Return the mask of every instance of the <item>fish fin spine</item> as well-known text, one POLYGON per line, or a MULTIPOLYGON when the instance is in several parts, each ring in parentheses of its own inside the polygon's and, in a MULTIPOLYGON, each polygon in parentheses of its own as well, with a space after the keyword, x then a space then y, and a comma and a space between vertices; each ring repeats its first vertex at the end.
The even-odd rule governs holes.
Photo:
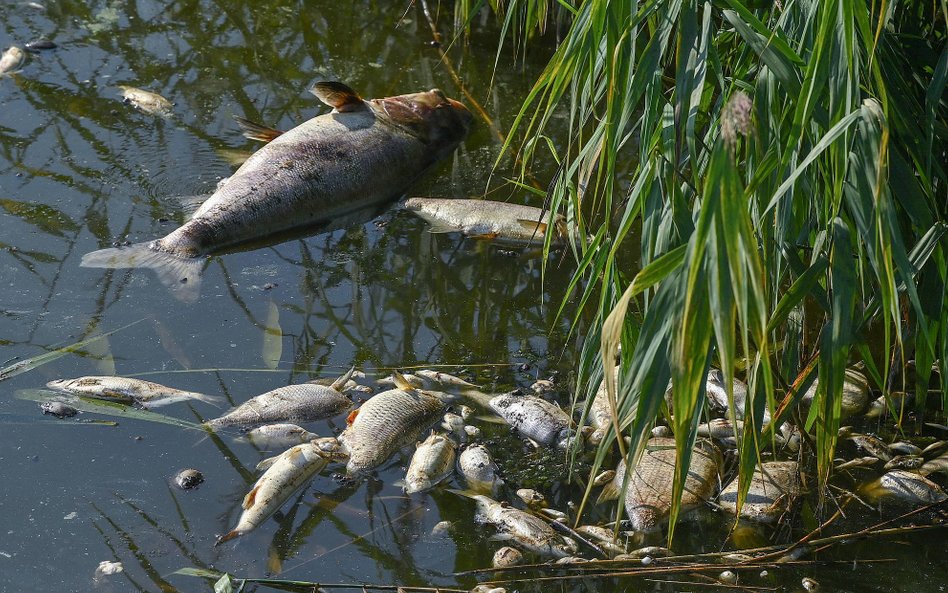
POLYGON ((282 135, 283 131, 260 124, 240 116, 234 115, 234 119, 242 131, 243 136, 249 139, 255 140, 267 143, 282 135))

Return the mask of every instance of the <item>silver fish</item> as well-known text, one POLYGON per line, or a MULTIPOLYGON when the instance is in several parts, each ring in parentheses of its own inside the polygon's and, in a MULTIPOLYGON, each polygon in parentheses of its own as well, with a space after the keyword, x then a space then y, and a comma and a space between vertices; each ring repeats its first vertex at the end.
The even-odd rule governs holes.
POLYGON ((283 505, 285 501, 315 475, 322 471, 330 462, 340 457, 338 444, 334 438, 326 438, 295 446, 275 458, 245 497, 242 504, 243 511, 236 527, 226 534, 218 538, 217 545, 252 531, 283 505))
POLYGON ((170 115, 173 107, 171 102, 162 96, 156 93, 138 88, 129 86, 120 85, 119 87, 122 91, 123 102, 131 105, 143 112, 152 115, 157 115, 166 117, 170 115))
POLYGON ((929 504, 944 501, 948 496, 938 485, 919 474, 903 470, 891 470, 878 479, 863 487, 864 493, 875 499, 890 497, 906 502, 916 504, 929 504))
POLYGON ((221 397, 180 390, 152 382, 134 378, 111 376, 85 376, 80 378, 55 380, 47 383, 47 387, 59 391, 72 394, 100 399, 138 405, 144 408, 153 408, 188 400, 196 400, 218 405, 223 401, 221 397))
POLYGON ((544 495, 535 489, 523 488, 517 490, 516 493, 517 497, 521 499, 526 505, 532 508, 538 508, 546 505, 546 499, 544 495))
POLYGON ((472 496, 477 505, 477 521, 494 525, 500 534, 494 539, 508 540, 533 553, 560 558, 570 556, 578 550, 575 542, 558 534, 543 520, 529 513, 501 503, 483 495, 472 496))
POLYGON ((926 476, 939 473, 944 475, 948 475, 948 451, 939 456, 929 460, 924 463, 919 470, 922 475, 926 476))
MULTIPOLYGON (((777 462, 765 462, 757 466, 751 479, 751 483, 745 500, 740 512, 741 517, 762 523, 771 523, 777 520, 800 494, 799 464, 795 461, 779 461, 777 462)), ((719 503, 725 510, 737 515, 738 481, 736 477, 722 492, 719 498, 719 503)))
POLYGON ((588 536, 600 547, 613 557, 617 555, 626 553, 625 547, 618 543, 615 537, 613 530, 604 527, 592 525, 583 525, 576 528, 576 531, 583 535, 588 536))
MULTIPOLYGON (((428 369, 423 369, 401 375, 414 388, 450 394, 462 395, 471 398, 485 406, 489 398, 482 392, 478 386, 453 375, 428 369)), ((378 384, 391 387, 395 386, 395 378, 391 376, 377 380, 378 384)))
POLYGON ((281 134, 257 151, 200 206, 188 223, 160 239, 123 248, 105 249, 84 255, 81 266, 103 268, 151 267, 161 280, 180 299, 191 302, 198 297, 202 257, 228 247, 332 219, 399 196, 425 171, 452 152, 467 134, 473 117, 467 109, 438 90, 365 101, 349 87, 337 82, 320 82, 312 89, 318 98, 334 108, 332 112, 309 120, 281 134))
POLYGON ((338 389, 349 379, 347 375, 337 380, 332 386, 326 386, 314 383, 306 383, 281 387, 252 398, 220 417, 207 421, 208 425, 215 428, 226 426, 248 426, 284 422, 308 422, 332 417, 347 411, 352 405, 351 400, 338 389))
MULTIPOLYGON (((720 369, 711 369, 708 373, 706 381, 706 389, 707 397, 714 408, 724 411, 730 409, 730 401, 728 396, 723 373, 720 369)), ((736 378, 732 382, 732 387, 735 417, 741 420, 745 417, 748 394, 748 385, 736 378)), ((770 413, 765 406, 762 423, 767 424, 770 420, 770 413)))
MULTIPOLYGON (((608 398, 608 392, 604 380, 599 387, 590 406, 588 417, 589 423, 594 429, 587 440, 593 445, 598 445, 603 439, 607 431, 612 425, 612 408, 608 398)), ((613 370, 617 385, 619 377, 619 367, 617 365, 613 370)))
POLYGON ((492 398, 489 403, 489 407, 522 435, 542 445, 555 445, 561 448, 567 447, 574 432, 572 419, 559 407, 536 396, 522 396, 506 394, 492 398))
MULTIPOLYGON (((846 369, 842 389, 841 418, 847 418, 859 414, 866 408, 868 403, 869 389, 868 381, 864 374, 854 369, 846 369)), ((815 398, 818 386, 818 380, 814 380, 811 386, 804 395, 801 402, 804 415, 815 398)))
POLYGON ((479 444, 470 446, 462 451, 458 460, 458 470, 470 490, 480 493, 496 494, 502 482, 497 473, 498 469, 485 446, 479 444))
POLYGON ((736 426, 732 424, 730 420, 723 418, 715 418, 706 423, 699 424, 697 428, 697 434, 700 436, 709 437, 714 439, 729 447, 736 447, 736 440, 741 436, 743 429, 743 422, 737 421, 736 426))
MULTIPOLYGON (((406 210, 413 212, 431 224, 430 232, 460 232, 468 236, 519 245, 542 245, 547 227, 551 224, 551 211, 529 206, 486 200, 462 199, 410 198, 403 203, 406 210)), ((564 217, 558 214, 552 219, 555 226, 554 244, 563 243, 569 236, 564 217)))
POLYGON ((0 59, 0 77, 12 74, 17 71, 25 61, 26 57, 26 53, 20 48, 16 46, 12 46, 4 51, 0 59))
POLYGON ((245 436, 246 440, 255 445, 267 449, 283 449, 308 442, 318 438, 319 436, 295 424, 281 423, 277 424, 269 424, 252 429, 245 436))
POLYGON ((413 389, 406 381, 399 380, 401 388, 385 391, 374 396, 364 403, 355 413, 351 423, 338 437, 350 457, 347 467, 350 474, 356 475, 368 472, 382 464, 401 448, 417 439, 421 433, 440 417, 444 409, 444 401, 431 392, 413 389))
POLYGON ((431 489, 440 482, 446 479, 453 473, 456 457, 457 445, 451 439, 439 434, 432 434, 423 442, 418 444, 410 463, 406 474, 404 490, 408 494, 424 492, 431 489))

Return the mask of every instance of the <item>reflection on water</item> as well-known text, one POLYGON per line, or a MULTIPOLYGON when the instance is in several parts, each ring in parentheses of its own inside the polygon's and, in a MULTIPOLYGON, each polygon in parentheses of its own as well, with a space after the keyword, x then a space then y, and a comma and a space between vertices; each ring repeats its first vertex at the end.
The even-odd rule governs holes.
MULTIPOLYGON (((409 499, 394 485, 408 459, 396 458, 369 480, 352 484, 333 476, 334 464, 261 527, 232 544, 213 548, 214 538, 234 525, 257 462, 270 454, 238 439, 235 431, 213 435, 169 425, 121 418, 117 427, 43 417, 33 402, 11 397, 16 390, 38 388, 54 378, 114 372, 226 397, 231 406, 279 385, 337 375, 354 364, 371 374, 387 374, 390 368, 443 364, 492 390, 504 390, 554 376, 566 395, 576 344, 569 334, 572 305, 556 316, 571 270, 568 257, 551 257, 544 277, 536 254, 426 231, 425 223, 401 211, 372 211, 308 233, 287 235, 208 259, 201 298, 193 304, 176 303, 148 271, 80 269, 81 254, 116 243, 161 237, 182 223, 185 215, 173 197, 207 193, 236 167, 229 159, 258 146, 242 137, 232 114, 286 129, 325 110, 306 90, 316 79, 338 79, 372 98, 439 87, 458 95, 432 47, 426 21, 414 4, 358 1, 354 3, 213 1, 153 2, 43 0, 5 4, 0 33, 2 47, 48 36, 59 48, 30 55, 20 75, 0 79, 0 367, 124 327, 117 332, 4 381, 0 407, 0 475, 6 477, 0 504, 0 590, 89 591, 99 561, 122 561, 124 572, 96 584, 103 591, 195 591, 202 583, 170 573, 182 567, 211 567, 244 576, 277 575, 306 580, 471 586, 475 579, 450 573, 488 566, 494 548, 487 530, 474 524, 472 502, 443 490, 409 499), (144 114, 121 102, 122 83, 158 92, 175 104, 168 119, 144 114), (198 467, 207 479, 200 488, 185 492, 169 487, 169 479, 183 467, 198 467), (455 523, 445 539, 429 534, 442 518, 455 523)), ((492 73, 497 32, 489 18, 476 23, 471 44, 457 43, 450 52, 463 79, 502 130, 507 127, 549 49, 538 43, 514 66, 492 73)), ((499 145, 481 124, 456 153, 416 185, 418 195, 465 197, 482 194, 499 145)), ((550 488, 567 469, 494 426, 484 425, 485 437, 521 485, 550 488)), ((715 549, 729 532, 723 522, 707 518, 687 531, 679 545, 686 550, 715 549)), ((913 575, 893 570, 891 577, 819 579, 840 591, 888 587, 913 575)), ((171 406, 161 412, 194 422, 221 412, 201 402, 171 406)), ((520 585, 520 591, 596 591, 598 582, 520 585)), ((919 558, 927 574, 947 574, 944 557, 919 558)), ((341 417, 309 427, 320 435, 337 434, 345 423, 341 417)), ((575 488, 551 488, 559 506, 581 495, 575 488)), ((530 196, 509 192, 510 200, 540 205, 530 196)), ((908 546, 885 554, 911 556, 908 546)), ((533 171, 544 182, 552 170, 533 171)), ((490 197, 506 199, 506 188, 490 197)))

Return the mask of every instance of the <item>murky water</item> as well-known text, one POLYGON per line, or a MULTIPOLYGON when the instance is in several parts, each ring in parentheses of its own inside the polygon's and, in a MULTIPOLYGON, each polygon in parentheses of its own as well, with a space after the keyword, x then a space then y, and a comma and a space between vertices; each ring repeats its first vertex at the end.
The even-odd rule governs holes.
MULTIPOLYGON (((431 42, 429 27, 417 7, 385 2, 74 2, 4 3, 0 46, 47 37, 59 48, 30 55, 20 74, 0 81, 0 367, 116 329, 115 333, 3 383, 0 401, 0 590, 209 591, 201 580, 170 574, 183 567, 211 567, 242 576, 271 576, 325 582, 472 586, 476 580, 451 573, 487 566, 496 544, 487 540, 492 530, 474 525, 471 502, 443 490, 407 499, 392 482, 402 477, 407 457, 397 458, 367 482, 347 483, 325 471, 274 519, 236 542, 213 548, 215 537, 233 527, 257 462, 271 454, 236 440, 236 430, 211 439, 199 430, 124 418, 114 427, 87 421, 107 416, 87 413, 69 421, 41 415, 35 403, 14 396, 53 379, 91 374, 132 375, 191 390, 225 395, 232 405, 280 385, 338 375, 354 364, 373 376, 412 366, 443 365, 495 391, 528 386, 537 378, 555 377, 565 402, 576 345, 569 332, 572 309, 555 318, 571 271, 568 258, 552 258, 545 279, 536 255, 426 231, 425 223, 403 212, 372 212, 333 231, 290 238, 209 259, 199 301, 182 305, 147 271, 80 269, 81 255, 120 241, 140 242, 163 236, 184 219, 177 197, 206 193, 258 144, 243 138, 232 119, 234 114, 284 129, 327 110, 305 90, 317 79, 343 80, 370 98, 439 87, 461 98, 431 42), (143 114, 120 101, 120 83, 157 91, 175 103, 168 119, 143 114), (177 469, 198 467, 207 479, 198 490, 182 492, 169 484, 177 469), (93 572, 101 560, 122 561, 124 573, 93 584, 93 572), (457 526, 447 539, 430 537, 431 527, 444 518, 457 526)), ((894 558, 897 562, 806 568, 826 586, 847 591, 931 590, 933 579, 944 589, 948 567, 943 548, 909 538, 850 550, 845 558, 894 558)), ((485 18, 468 47, 450 53, 461 75, 494 121, 505 130, 549 50, 541 44, 493 74, 496 28, 485 18)), ((460 197, 483 194, 499 145, 481 121, 459 150, 416 185, 412 194, 460 197)), ((562 463, 539 473, 532 466, 558 462, 548 453, 537 453, 490 424, 484 426, 511 478, 545 490, 559 503, 577 499, 578 492, 558 485, 562 463)), ((677 547, 682 551, 720 550, 728 526, 710 514, 684 531, 677 547)), ((556 584, 520 584, 521 591, 692 590, 687 585, 580 581, 556 584)), ((222 411, 202 403, 164 407, 160 412, 193 422, 222 411)), ((503 169, 491 187, 497 198, 539 205, 536 198, 502 185, 503 169)), ((787 570, 752 584, 797 588, 802 570, 787 570)), ((340 418, 310 426, 318 434, 337 434, 345 422, 340 418)), ((551 172, 541 164, 534 173, 545 183, 551 172)), ((447 33, 451 15, 442 14, 439 22, 447 33)))

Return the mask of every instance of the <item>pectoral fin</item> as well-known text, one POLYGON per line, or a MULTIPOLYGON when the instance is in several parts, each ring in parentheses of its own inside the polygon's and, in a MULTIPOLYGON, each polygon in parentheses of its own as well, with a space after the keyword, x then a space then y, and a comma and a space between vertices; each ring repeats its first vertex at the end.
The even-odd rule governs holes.
POLYGON ((247 494, 243 499, 242 508, 246 510, 251 508, 254 504, 256 495, 259 489, 259 486, 254 486, 247 494))
POLYGON ((526 230, 540 234, 545 234, 548 224, 543 222, 523 219, 517 219, 518 224, 519 224, 526 230))
POLYGON ((350 112, 365 108, 365 104, 362 98, 352 89, 343 83, 334 81, 319 81, 309 90, 321 101, 327 105, 332 107, 339 112, 350 112))
POLYGON ((238 125, 241 129, 244 136, 249 139, 265 142, 269 142, 283 134, 283 132, 279 130, 262 125, 242 117, 234 115, 234 118, 238 125))

